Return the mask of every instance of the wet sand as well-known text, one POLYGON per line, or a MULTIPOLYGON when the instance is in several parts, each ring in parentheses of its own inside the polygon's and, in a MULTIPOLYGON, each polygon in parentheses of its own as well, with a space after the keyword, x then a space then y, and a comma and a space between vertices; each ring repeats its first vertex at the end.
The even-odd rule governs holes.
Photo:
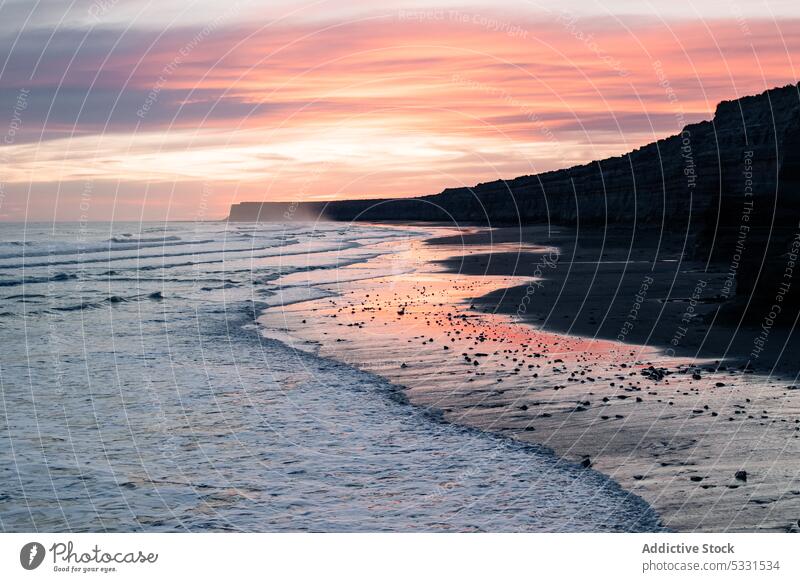
POLYGON ((779 359, 787 335, 774 329, 764 356, 747 369, 743 368, 755 331, 719 321, 728 317, 718 311, 727 268, 681 262, 682 246, 630 240, 624 232, 616 237, 585 234, 577 241, 573 232, 534 227, 523 230, 445 229, 432 239, 411 236, 390 254, 313 277, 298 273, 275 282, 286 292, 292 285, 322 288, 333 296, 267 310, 259 320, 269 334, 291 345, 379 374, 402 387, 410 402, 439 412, 445 420, 547 446, 563 457, 601 471, 647 501, 661 514, 665 526, 678 531, 800 531, 800 390, 794 389, 791 342, 779 359))

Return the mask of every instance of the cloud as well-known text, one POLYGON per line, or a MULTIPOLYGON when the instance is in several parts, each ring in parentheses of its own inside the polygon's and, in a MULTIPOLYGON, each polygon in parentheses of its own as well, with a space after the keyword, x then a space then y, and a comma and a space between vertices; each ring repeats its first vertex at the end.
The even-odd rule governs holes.
MULTIPOLYGON (((252 18, 252 6, 214 12, 203 22, 177 19, 180 25, 160 26, 152 19, 127 29, 112 18, 85 25, 71 16, 63 27, 29 26, 19 32, 0 28, 0 54, 9 55, 0 79, 0 131, 10 118, 22 88, 30 93, 12 144, 0 145, 0 161, 6 162, 6 183, 77 183, 85 179, 150 184, 196 182, 235 183, 256 197, 293 198, 310 172, 324 164, 325 180, 317 180, 307 195, 410 195, 437 191, 454 183, 471 183, 559 167, 623 152, 678 130, 680 124, 710 117, 717 102, 796 81, 794 60, 800 49, 800 20, 785 17, 778 21, 742 16, 705 20, 591 16, 583 12, 526 14, 511 5, 412 18, 398 9, 371 12, 363 5, 348 5, 349 20, 328 10, 285 20, 252 18)), ((11 13, 23 19, 24 9, 13 3, 11 13)), ((58 10, 48 3, 51 14, 39 23, 51 22, 58 10)))

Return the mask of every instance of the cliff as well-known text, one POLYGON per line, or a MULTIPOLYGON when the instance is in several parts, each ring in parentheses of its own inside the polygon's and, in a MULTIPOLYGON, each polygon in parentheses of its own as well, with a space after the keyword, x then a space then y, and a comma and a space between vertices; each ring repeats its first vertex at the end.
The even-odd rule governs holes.
POLYGON ((800 93, 797 85, 789 85, 756 95, 719 103, 712 120, 686 126, 681 133, 651 143, 624 155, 556 171, 481 184, 471 187, 446 189, 439 194, 414 198, 339 201, 328 203, 242 203, 232 206, 229 220, 286 220, 313 217, 341 220, 379 221, 386 220, 489 224, 494 225, 545 222, 571 226, 614 225, 624 228, 662 230, 665 236, 684 237, 688 255, 695 259, 728 263, 736 281, 737 294, 769 300, 783 281, 794 279, 792 256, 800 218, 800 93))

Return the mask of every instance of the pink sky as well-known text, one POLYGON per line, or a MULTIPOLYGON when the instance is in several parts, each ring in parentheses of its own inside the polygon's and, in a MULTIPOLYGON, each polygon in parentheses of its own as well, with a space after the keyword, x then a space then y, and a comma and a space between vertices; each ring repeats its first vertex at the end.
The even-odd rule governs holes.
POLYGON ((25 29, 0 75, 0 96, 10 129, 0 147, 3 169, 0 220, 75 220, 88 211, 89 219, 183 219, 224 217, 230 204, 242 200, 300 200, 421 195, 451 187, 539 172, 618 154, 678 131, 682 124, 710 118, 717 102, 798 81, 794 63, 800 47, 800 19, 786 16, 776 19, 736 12, 690 20, 649 16, 484 8, 446 8, 419 13, 396 9, 376 13, 365 9, 339 20, 332 10, 315 19, 244 14, 233 6, 203 23, 123 28, 112 26, 25 29))

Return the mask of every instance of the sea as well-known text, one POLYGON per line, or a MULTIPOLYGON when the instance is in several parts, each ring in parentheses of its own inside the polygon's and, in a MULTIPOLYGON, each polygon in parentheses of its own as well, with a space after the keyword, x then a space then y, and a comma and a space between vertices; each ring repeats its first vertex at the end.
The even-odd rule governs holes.
POLYGON ((431 236, 424 228, 332 223, 118 222, 110 223, 0 223, 0 530, 10 532, 177 532, 191 531, 314 532, 541 532, 652 531, 661 529, 659 518, 647 504, 599 473, 560 459, 546 449, 445 422, 433 411, 409 405, 401 388, 380 377, 265 337, 256 321, 262 312, 325 297, 332 292, 309 285, 282 286, 279 281, 294 273, 325 273, 329 281, 342 266, 366 263, 411 237, 431 236))

